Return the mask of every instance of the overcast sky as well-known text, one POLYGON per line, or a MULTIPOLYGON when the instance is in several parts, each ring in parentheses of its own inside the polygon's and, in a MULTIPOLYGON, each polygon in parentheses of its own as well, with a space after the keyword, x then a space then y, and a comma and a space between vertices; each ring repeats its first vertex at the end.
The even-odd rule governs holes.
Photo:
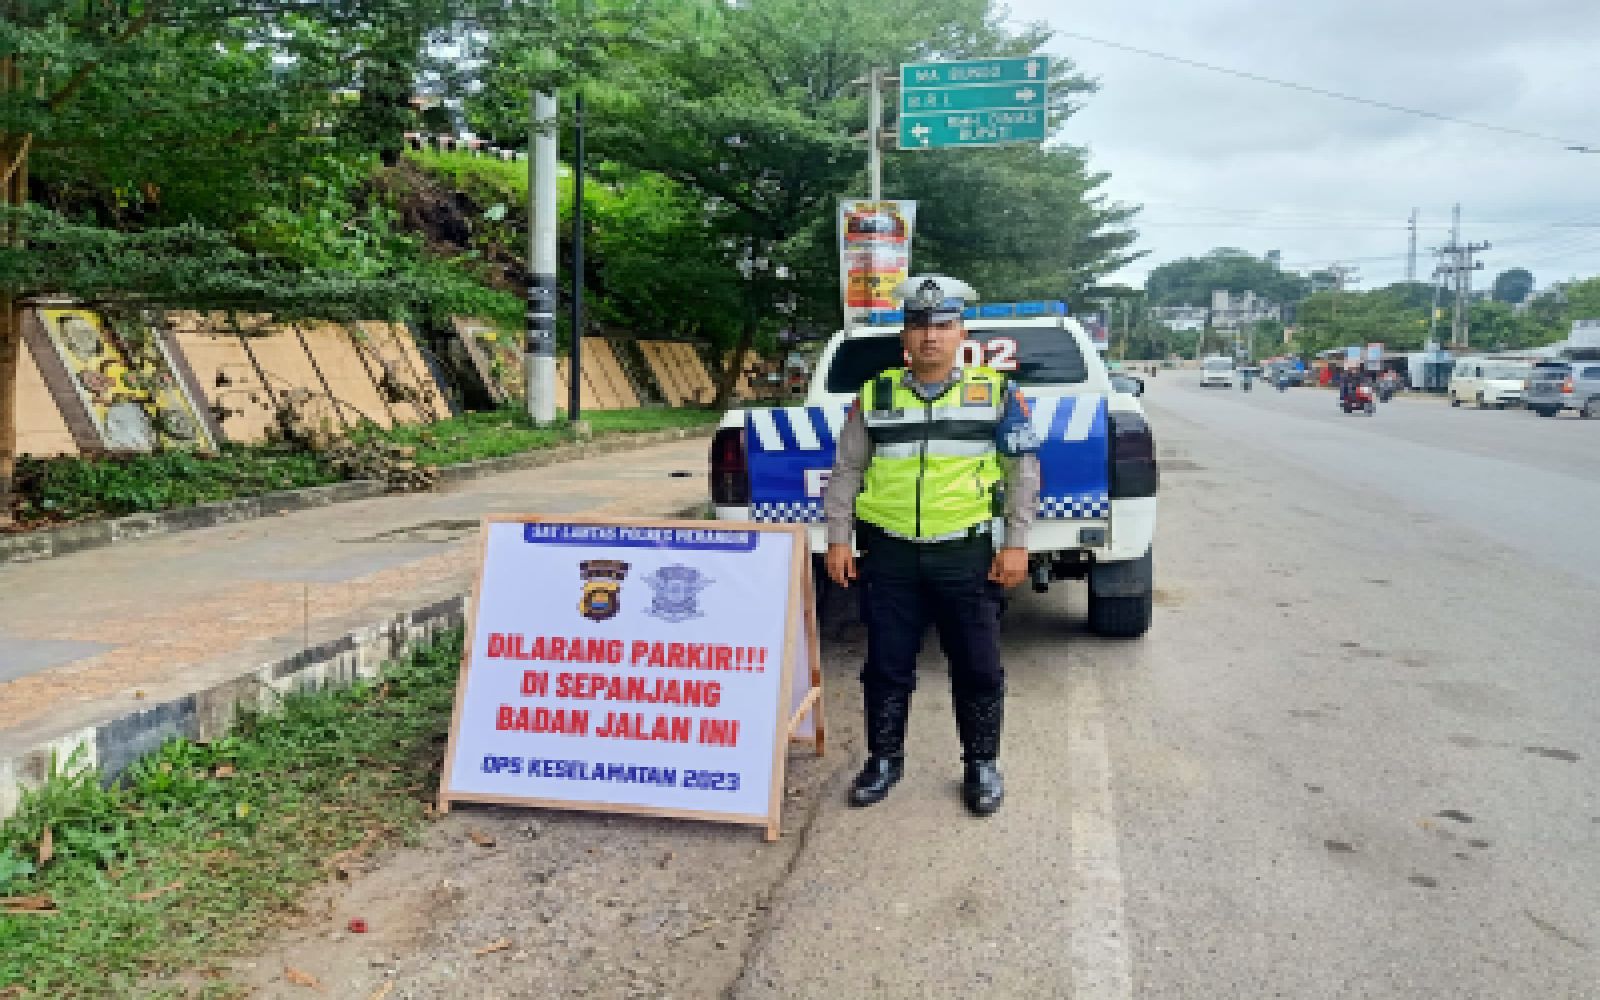
MULTIPOLYGON (((1570 277, 1600 274, 1600 155, 1569 152, 1558 142, 1534 140, 1357 105, 1232 77, 1058 35, 1046 50, 1070 58, 1101 87, 1068 122, 1063 139, 1090 149, 1092 166, 1112 174, 1104 189, 1115 199, 1142 204, 1140 246, 1151 254, 1116 277, 1140 286, 1153 265, 1227 244, 1259 254, 1278 249, 1286 266, 1304 270, 1337 260, 1359 266, 1363 290, 1404 279, 1409 212, 1419 210, 1418 277, 1426 281, 1436 260, 1427 250, 1448 240, 1452 202, 1463 204, 1463 239, 1495 243, 1483 256, 1485 283, 1505 267, 1527 266, 1541 286, 1570 277)), ((1582 142, 1600 150, 1600 0, 1458 0, 1451 4, 1417 0, 1159 0, 1102 4, 1012 0, 1013 19, 1046 21, 1054 28, 1351 95, 1582 142)))

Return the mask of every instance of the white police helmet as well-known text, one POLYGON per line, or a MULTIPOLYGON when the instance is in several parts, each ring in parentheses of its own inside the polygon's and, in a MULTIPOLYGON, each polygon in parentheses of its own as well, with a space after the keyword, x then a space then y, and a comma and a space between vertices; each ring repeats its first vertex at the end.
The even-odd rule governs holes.
POLYGON ((908 322, 914 319, 929 323, 941 322, 960 317, 967 303, 979 299, 978 293, 967 283, 958 279, 940 275, 913 276, 902 282, 891 293, 893 298, 900 301, 908 322))

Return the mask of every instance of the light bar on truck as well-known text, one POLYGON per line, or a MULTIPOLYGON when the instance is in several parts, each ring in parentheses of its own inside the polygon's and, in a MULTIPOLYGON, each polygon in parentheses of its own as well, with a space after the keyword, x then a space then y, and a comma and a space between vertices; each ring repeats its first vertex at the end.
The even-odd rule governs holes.
MULTIPOLYGON (((1011 303, 990 303, 967 307, 963 312, 963 317, 968 320, 977 319, 1025 318, 1069 315, 1065 301, 1035 300, 1011 303)), ((866 326, 903 325, 904 317, 903 310, 872 310, 867 313, 866 326)))

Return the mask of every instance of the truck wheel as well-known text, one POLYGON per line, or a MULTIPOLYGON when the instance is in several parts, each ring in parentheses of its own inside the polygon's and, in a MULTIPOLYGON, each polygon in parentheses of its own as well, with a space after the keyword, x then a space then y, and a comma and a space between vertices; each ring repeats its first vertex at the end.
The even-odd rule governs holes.
POLYGON ((1538 416, 1545 418, 1550 418, 1556 416, 1558 410, 1553 408, 1545 407, 1538 407, 1534 409, 1538 416))
POLYGON ((1088 623, 1091 630, 1098 635, 1110 638, 1137 638, 1143 636, 1150 628, 1153 612, 1153 592, 1147 592, 1138 596, 1097 597, 1091 590, 1088 600, 1088 623))
POLYGON ((1455 394, 1451 392, 1450 397, 1450 405, 1454 408, 1459 408, 1461 404, 1459 397, 1455 394))
POLYGON ((1581 417, 1592 419, 1600 418, 1600 397, 1593 397, 1586 402, 1580 411, 1581 417))
POLYGON ((1486 402, 1483 393, 1479 392, 1476 397, 1476 408, 1482 410, 1486 408, 1486 402))

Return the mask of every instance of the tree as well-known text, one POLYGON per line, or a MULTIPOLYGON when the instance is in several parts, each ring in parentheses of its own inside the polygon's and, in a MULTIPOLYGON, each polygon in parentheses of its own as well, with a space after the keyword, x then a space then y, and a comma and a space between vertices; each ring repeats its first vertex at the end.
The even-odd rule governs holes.
POLYGON ((1492 298, 1496 302, 1514 305, 1525 301, 1535 286, 1534 276, 1528 270, 1519 267, 1502 271, 1496 278, 1493 285, 1492 298))
POLYGON ((1067 299, 1080 306, 1095 282, 1141 255, 1129 250, 1138 235, 1127 226, 1136 208, 1106 204, 1096 190, 1108 176, 1088 170, 1086 152, 1073 146, 1039 148, 1022 147, 982 152, 957 150, 911 153, 895 159, 886 184, 888 191, 918 199, 918 224, 914 247, 917 269, 961 275, 988 300, 1067 299))
MULTIPOLYGON (((180 254, 196 246, 194 221, 242 221, 269 194, 287 195, 315 163, 342 149, 345 121, 359 121, 362 104, 349 107, 334 99, 338 87, 358 82, 365 55, 360 46, 373 25, 396 20, 409 25, 444 24, 475 4, 468 0, 299 0, 127 0, 116 4, 60 0, 0 0, 0 249, 7 253, 10 282, 0 281, 0 519, 7 519, 15 458, 15 389, 21 309, 28 294, 75 291, 70 274, 97 288, 90 276, 116 272, 93 259, 61 258, 56 272, 28 265, 28 241, 38 237, 66 252, 95 245, 94 235, 51 214, 21 211, 33 194, 118 229, 173 222, 186 224, 153 238, 147 250, 180 254)), ((161 267, 125 269, 125 280, 149 280, 151 286, 123 285, 115 293, 131 299, 172 289, 161 267)), ((293 284, 293 269, 264 267, 263 289, 293 284)), ((248 295, 250 267, 241 261, 229 295, 248 295)), ((165 273, 184 271, 187 261, 174 260, 165 273)), ((487 10, 514 5, 481 0, 487 10)))
POLYGON ((1154 268, 1147 277, 1146 288, 1151 304, 1156 306, 1205 305, 1210 303, 1212 290, 1225 289, 1235 294, 1250 291, 1267 300, 1280 303, 1298 301, 1310 291, 1309 282, 1297 274, 1282 271, 1275 261, 1257 257, 1236 248, 1223 247, 1215 249, 1203 257, 1172 261, 1154 268))
POLYGON ((1600 319, 1600 277, 1596 277, 1574 283, 1566 289, 1568 307, 1567 314, 1572 320, 1583 319, 1600 319))

